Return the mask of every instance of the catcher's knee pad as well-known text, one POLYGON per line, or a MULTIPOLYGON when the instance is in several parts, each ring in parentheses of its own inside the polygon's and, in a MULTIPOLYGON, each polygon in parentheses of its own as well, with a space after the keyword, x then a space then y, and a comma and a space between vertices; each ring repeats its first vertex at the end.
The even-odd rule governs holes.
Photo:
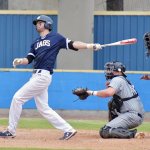
POLYGON ((136 129, 134 130, 130 130, 119 127, 120 128, 112 128, 112 131, 111 129, 110 133, 113 139, 114 138, 122 138, 123 139, 134 138, 135 135, 137 131, 136 129))
POLYGON ((121 127, 116 128, 112 128, 107 126, 104 126, 100 131, 100 136, 103 138, 122 138, 123 139, 134 138, 135 135, 137 131, 136 129, 132 130, 125 129, 121 127))

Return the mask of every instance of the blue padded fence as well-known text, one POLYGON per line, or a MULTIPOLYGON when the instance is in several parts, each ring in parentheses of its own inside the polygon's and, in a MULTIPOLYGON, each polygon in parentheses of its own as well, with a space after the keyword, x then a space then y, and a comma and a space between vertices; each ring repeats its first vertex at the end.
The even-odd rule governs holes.
MULTIPOLYGON (((105 77, 103 73, 97 72, 55 72, 53 75, 53 79, 48 91, 49 93, 49 104, 53 109, 62 110, 107 110, 107 103, 109 99, 110 98, 99 98, 94 96, 90 96, 86 101, 80 101, 72 102, 78 98, 76 96, 72 94, 72 89, 76 88, 77 87, 88 87, 89 89, 96 90, 100 90, 105 88, 105 77)), ((0 84, 1 82, 0 91, 0 104, 1 108, 9 108, 10 106, 11 101, 14 94, 23 84, 27 82, 32 74, 31 72, 17 72, 10 71, 6 72, 0 72, 0 84)), ((126 74, 128 75, 128 79, 134 84, 135 84, 136 89, 141 97, 146 111, 150 111, 150 94, 149 89, 150 81, 145 81, 140 79, 141 74, 126 74)), ((35 104, 33 99, 29 101, 22 107, 28 109, 32 109, 36 108, 35 104)))

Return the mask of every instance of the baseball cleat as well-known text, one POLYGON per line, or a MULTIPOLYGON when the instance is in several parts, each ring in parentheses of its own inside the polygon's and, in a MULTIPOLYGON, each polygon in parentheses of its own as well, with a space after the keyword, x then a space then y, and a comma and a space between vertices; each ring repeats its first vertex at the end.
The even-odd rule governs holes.
POLYGON ((137 129, 130 130, 131 133, 131 137, 129 138, 134 138, 137 133, 137 129))
POLYGON ((78 131, 73 131, 75 132, 65 132, 63 137, 59 138, 59 140, 67 140, 74 136, 77 132, 78 131))
POLYGON ((15 138, 15 135, 12 134, 7 130, 3 132, 0 132, 0 138, 15 138))

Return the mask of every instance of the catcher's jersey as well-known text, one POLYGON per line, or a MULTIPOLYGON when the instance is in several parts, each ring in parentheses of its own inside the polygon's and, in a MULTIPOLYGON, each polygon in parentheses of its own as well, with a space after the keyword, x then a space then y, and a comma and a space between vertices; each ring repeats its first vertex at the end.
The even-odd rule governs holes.
MULTIPOLYGON (((109 86, 112 87, 113 87, 116 91, 115 95, 116 94, 122 98, 126 98, 131 97, 137 93, 135 89, 134 90, 134 86, 129 84, 123 76, 116 76, 118 77, 114 77, 110 82, 109 86)), ((140 113, 140 114, 144 114, 144 110, 143 105, 141 101, 139 95, 138 97, 130 99, 131 100, 124 101, 122 107, 120 108, 120 112, 123 113, 128 111, 131 112, 129 111, 134 111, 140 113)))
POLYGON ((71 41, 61 35, 57 33, 51 32, 48 34, 44 37, 40 37, 37 39, 32 43, 30 52, 27 54, 34 56, 34 63, 33 68, 36 69, 42 69, 50 71, 52 74, 57 55, 58 54, 60 49, 63 48, 68 49, 68 42, 71 41))
MULTIPOLYGON (((129 99, 130 100, 124 101, 123 100, 123 104, 120 109, 120 112, 117 117, 106 124, 106 126, 108 126, 112 128, 116 128, 121 127, 126 129, 130 129, 134 128, 138 126, 143 122, 144 112, 143 104, 142 103, 139 96, 138 97, 129 99)), ((136 94, 136 92, 133 86, 134 85, 130 85, 123 76, 116 76, 118 77, 114 77, 110 82, 109 86, 114 88, 116 91, 116 93, 114 93, 122 98, 127 98, 131 97, 136 94)))

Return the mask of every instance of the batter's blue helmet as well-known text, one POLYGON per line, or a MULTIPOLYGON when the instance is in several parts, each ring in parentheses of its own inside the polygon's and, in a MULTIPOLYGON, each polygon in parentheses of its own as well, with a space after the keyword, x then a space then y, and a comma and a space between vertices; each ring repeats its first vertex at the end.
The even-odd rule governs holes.
POLYGON ((45 22, 45 23, 44 27, 49 30, 51 31, 52 29, 53 20, 48 16, 44 15, 41 15, 37 17, 33 22, 34 25, 38 24, 37 23, 37 21, 41 21, 45 22))

